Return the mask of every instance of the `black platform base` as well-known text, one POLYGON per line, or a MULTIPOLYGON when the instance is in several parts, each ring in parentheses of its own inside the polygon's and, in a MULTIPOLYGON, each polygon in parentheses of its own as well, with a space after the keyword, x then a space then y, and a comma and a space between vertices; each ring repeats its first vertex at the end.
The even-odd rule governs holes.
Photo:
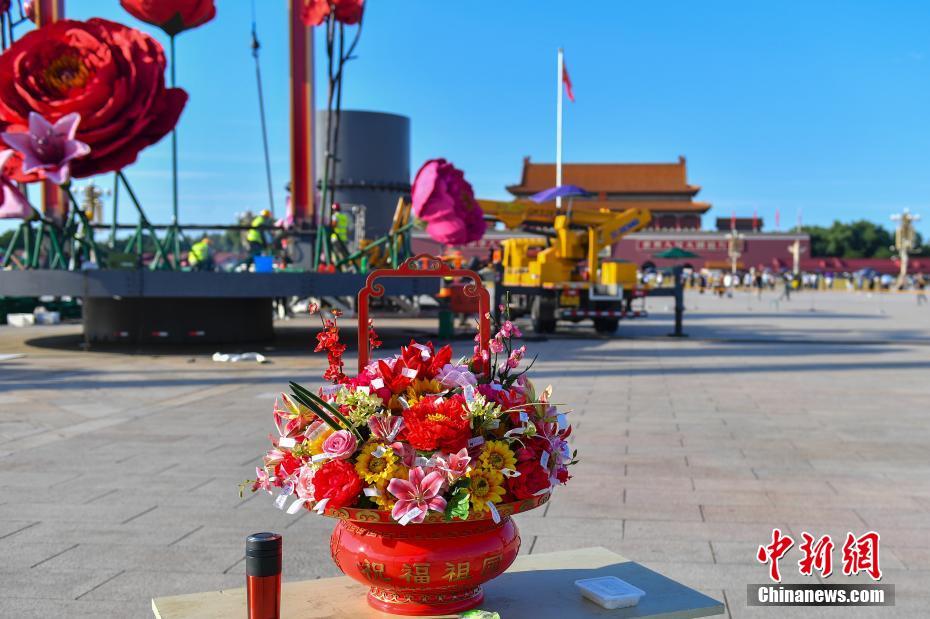
POLYGON ((229 343, 267 341, 273 338, 272 298, 201 298, 193 297, 177 298, 163 297, 133 298, 89 297, 84 299, 83 320, 85 339, 91 343, 119 342, 140 344, 147 343, 229 343))

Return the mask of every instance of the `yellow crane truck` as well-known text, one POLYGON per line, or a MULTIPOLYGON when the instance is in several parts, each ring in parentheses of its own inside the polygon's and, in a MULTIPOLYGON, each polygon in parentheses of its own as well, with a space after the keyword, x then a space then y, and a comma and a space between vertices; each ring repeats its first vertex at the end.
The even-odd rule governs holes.
POLYGON ((502 269, 500 285, 510 296, 511 315, 530 315, 535 333, 553 333, 559 319, 576 322, 592 318, 596 332, 614 333, 622 317, 633 317, 632 300, 645 294, 638 286, 636 264, 601 258, 600 254, 627 234, 641 230, 650 224, 651 216, 649 210, 633 208, 621 212, 576 203, 567 209, 557 209, 553 203, 513 202, 478 200, 487 218, 501 222, 509 229, 520 229, 539 232, 540 237, 515 237, 502 241, 502 269))

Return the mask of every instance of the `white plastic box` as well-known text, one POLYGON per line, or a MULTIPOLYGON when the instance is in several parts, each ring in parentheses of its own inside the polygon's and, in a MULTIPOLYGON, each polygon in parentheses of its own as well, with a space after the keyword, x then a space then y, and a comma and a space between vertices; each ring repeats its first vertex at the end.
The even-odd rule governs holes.
POLYGON ((35 318, 33 314, 21 313, 11 313, 7 315, 7 323, 12 326, 17 327, 23 327, 33 325, 35 324, 35 318))
POLYGON ((629 607, 637 605, 641 597, 645 595, 644 591, 614 576, 605 576, 593 578, 576 580, 575 584, 581 592, 582 596, 606 609, 613 609, 629 607))

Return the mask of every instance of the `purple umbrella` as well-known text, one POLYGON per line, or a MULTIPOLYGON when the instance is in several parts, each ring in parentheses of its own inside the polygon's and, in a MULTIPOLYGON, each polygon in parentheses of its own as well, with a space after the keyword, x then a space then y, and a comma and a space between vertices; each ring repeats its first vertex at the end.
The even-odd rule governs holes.
POLYGON ((577 196, 582 196, 589 195, 589 192, 580 187, 573 185, 563 185, 544 190, 531 196, 529 199, 537 203, 542 203, 554 200, 559 197, 570 198, 577 196))

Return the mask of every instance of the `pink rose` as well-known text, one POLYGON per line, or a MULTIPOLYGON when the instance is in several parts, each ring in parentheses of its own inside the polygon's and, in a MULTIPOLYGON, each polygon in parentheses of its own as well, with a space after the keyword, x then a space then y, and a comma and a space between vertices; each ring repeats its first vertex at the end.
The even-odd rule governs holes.
POLYGON ((341 460, 348 459, 356 450, 358 445, 355 436, 347 430, 339 430, 330 435, 324 442, 322 448, 324 453, 332 459, 341 460))
POLYGON ((313 499, 314 492, 313 479, 315 472, 308 466, 302 466, 296 479, 295 492, 300 499, 313 499))

